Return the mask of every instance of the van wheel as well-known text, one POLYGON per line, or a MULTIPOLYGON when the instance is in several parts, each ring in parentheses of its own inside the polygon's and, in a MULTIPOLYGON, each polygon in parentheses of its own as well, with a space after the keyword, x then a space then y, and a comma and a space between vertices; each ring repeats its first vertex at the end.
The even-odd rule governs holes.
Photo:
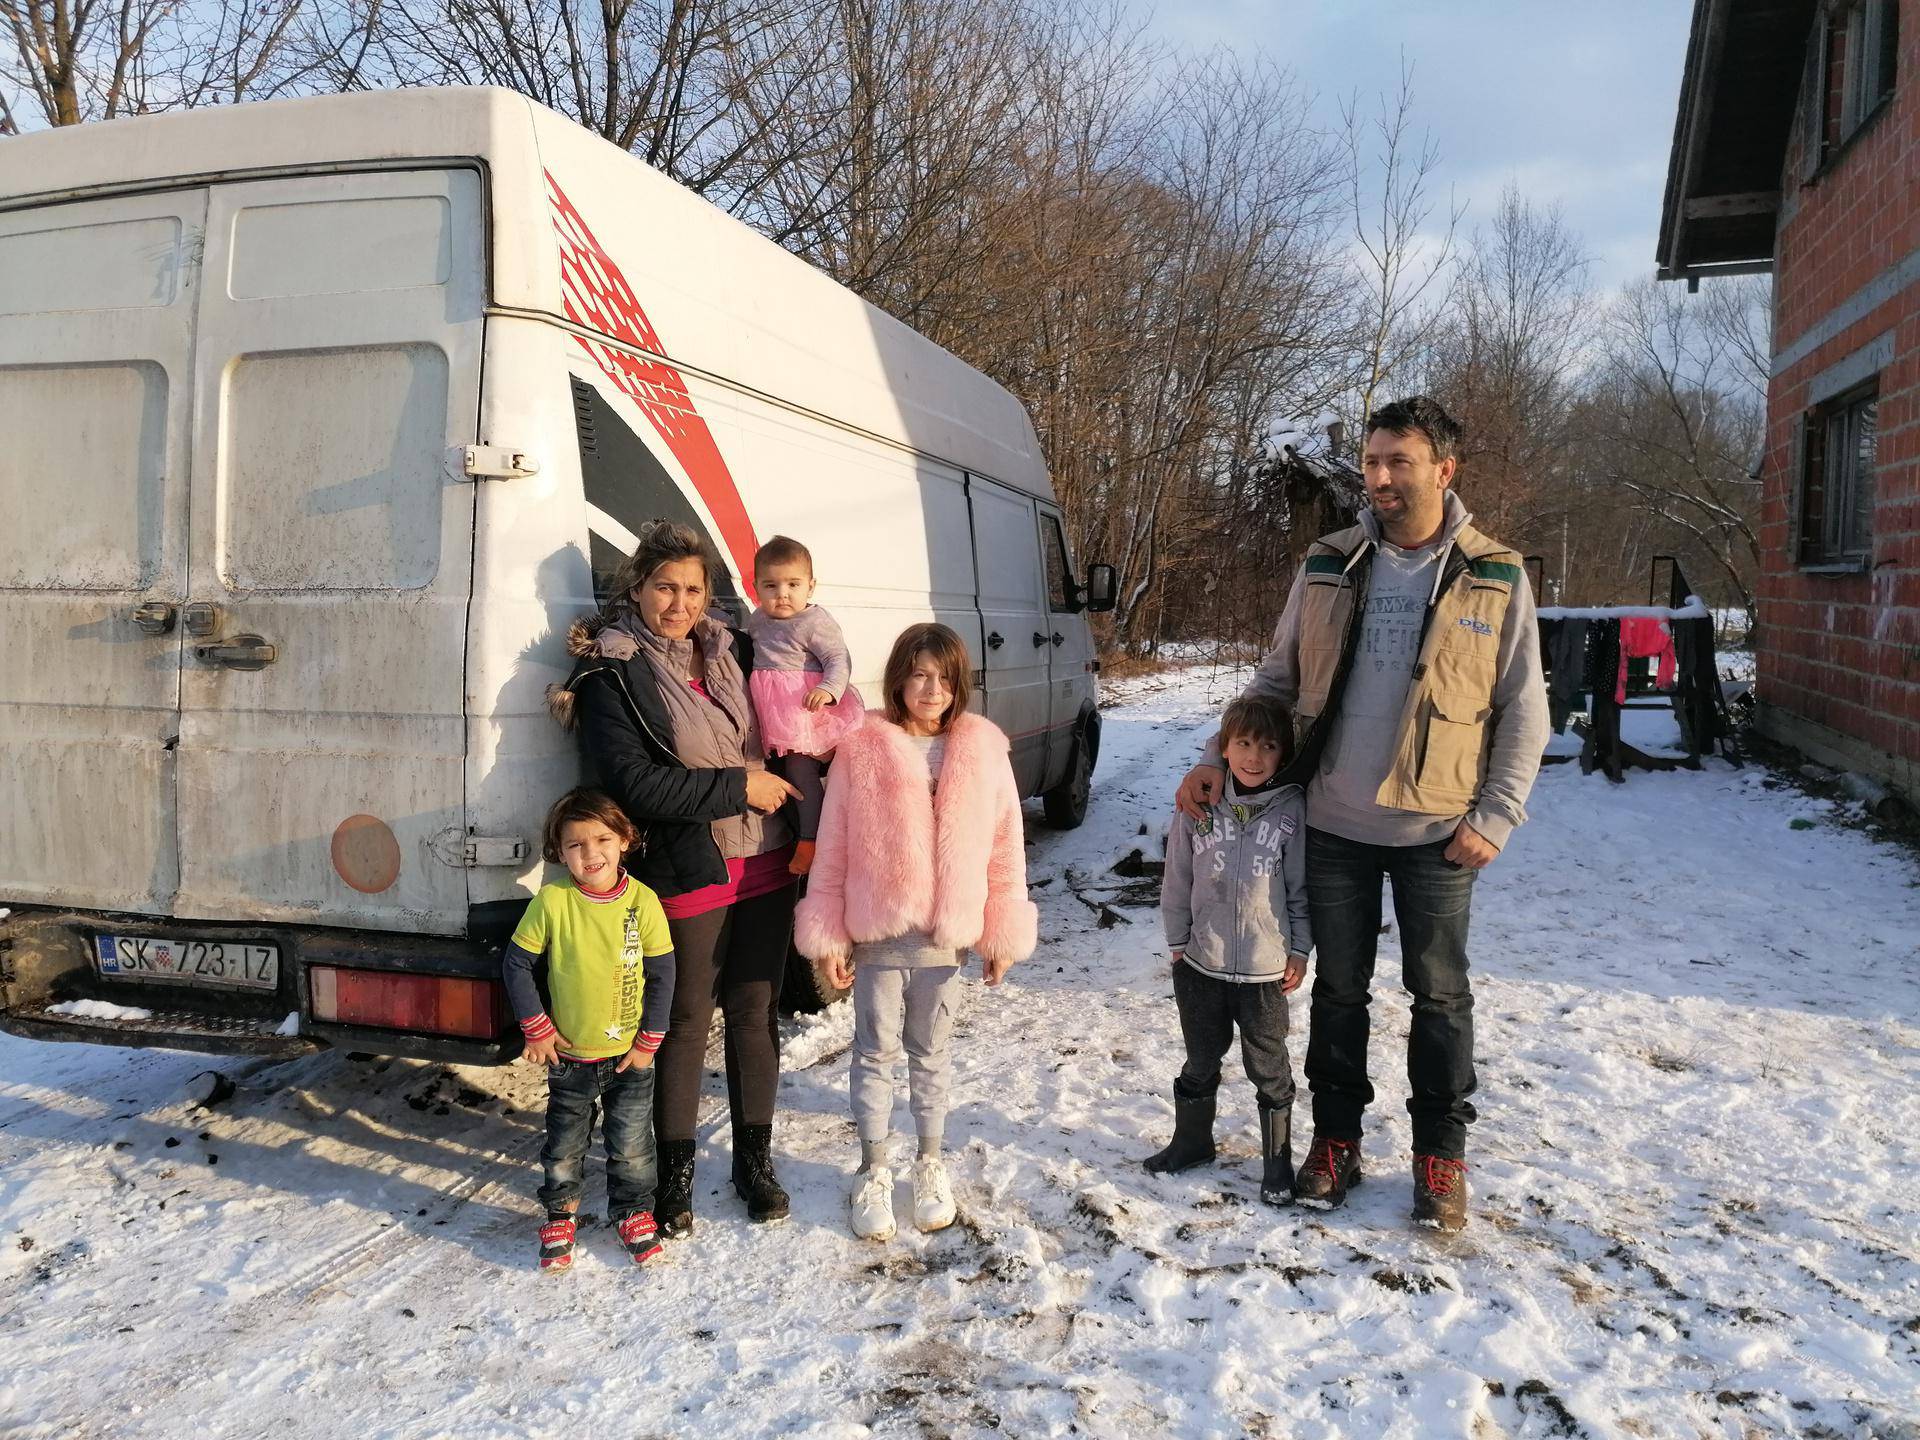
POLYGON ((1078 828, 1085 821, 1091 790, 1092 757, 1084 732, 1076 732, 1074 751, 1067 775, 1059 784, 1043 793, 1044 818, 1051 827, 1062 830, 1078 828))

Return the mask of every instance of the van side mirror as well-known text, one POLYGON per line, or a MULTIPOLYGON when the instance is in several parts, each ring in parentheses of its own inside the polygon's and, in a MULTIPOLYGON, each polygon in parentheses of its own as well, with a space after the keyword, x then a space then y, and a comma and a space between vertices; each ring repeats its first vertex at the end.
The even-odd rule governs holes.
POLYGON ((1114 609, 1117 597, 1117 577, 1113 566, 1105 563, 1096 563, 1088 567, 1086 581, 1082 589, 1085 610, 1092 612, 1107 612, 1114 609))

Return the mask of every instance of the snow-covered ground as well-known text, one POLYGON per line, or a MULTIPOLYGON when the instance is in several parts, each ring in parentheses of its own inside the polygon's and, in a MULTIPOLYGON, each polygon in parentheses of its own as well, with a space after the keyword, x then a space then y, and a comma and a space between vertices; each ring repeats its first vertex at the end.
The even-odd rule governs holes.
POLYGON ((1234 678, 1200 670, 1132 682, 1109 710, 1093 814, 1078 833, 1030 832, 1043 947, 998 993, 971 985, 960 1027, 952 1142, 963 1221, 945 1233, 863 1245, 845 1231, 847 1006, 790 1029, 777 1143, 794 1219, 757 1229, 725 1186, 726 1118, 718 1078, 710 1083, 694 1235, 636 1271, 603 1225, 588 1228, 575 1274, 542 1278, 531 1269, 542 1082, 524 1067, 481 1072, 329 1054, 289 1064, 221 1063, 239 1090, 203 1109, 205 1057, 0 1040, 0 1431, 8 1436, 1098 1436, 1920 1436, 1920 1405, 1920 953, 1920 876, 1912 863, 1756 769, 1632 775, 1623 787, 1558 764, 1542 774, 1529 824, 1479 886, 1474 929, 1482 1120, 1472 1134, 1474 1223, 1456 1240, 1410 1230, 1403 1003, 1391 933, 1381 942, 1368 1179, 1343 1212, 1274 1211, 1258 1204, 1253 1096, 1229 1061, 1219 1164, 1178 1177, 1148 1177, 1138 1164, 1167 1134, 1179 1042, 1151 887, 1110 867, 1143 840, 1156 848, 1169 794, 1234 678))

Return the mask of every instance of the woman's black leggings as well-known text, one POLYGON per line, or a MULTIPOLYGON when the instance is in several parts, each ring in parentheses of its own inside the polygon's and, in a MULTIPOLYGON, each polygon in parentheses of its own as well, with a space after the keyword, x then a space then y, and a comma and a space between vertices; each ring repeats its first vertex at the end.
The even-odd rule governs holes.
POLYGON ((741 1126, 771 1124, 779 1069, 777 1010, 791 933, 796 891, 792 885, 693 917, 669 921, 677 966, 669 1032, 657 1055, 656 1130, 660 1142, 694 1139, 706 1046, 716 1003, 725 1015, 725 1057, 730 1112, 736 1138, 741 1126))

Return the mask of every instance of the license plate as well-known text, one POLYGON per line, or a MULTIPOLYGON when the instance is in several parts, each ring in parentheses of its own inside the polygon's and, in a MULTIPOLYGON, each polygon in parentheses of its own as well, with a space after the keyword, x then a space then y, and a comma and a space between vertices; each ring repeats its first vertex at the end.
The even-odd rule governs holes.
POLYGON ((271 990, 278 987, 280 955, 277 946, 185 938, 160 938, 102 934, 96 936, 96 964, 101 976, 271 990))

